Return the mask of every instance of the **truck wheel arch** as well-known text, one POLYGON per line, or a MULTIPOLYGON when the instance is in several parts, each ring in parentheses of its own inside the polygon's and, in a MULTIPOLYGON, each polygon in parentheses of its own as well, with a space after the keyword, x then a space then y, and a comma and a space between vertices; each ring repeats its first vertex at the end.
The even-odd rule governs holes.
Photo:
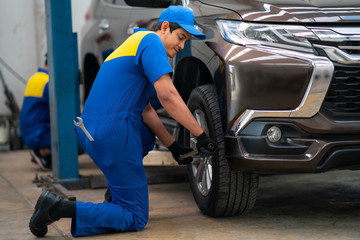
POLYGON ((179 93, 186 103, 189 98, 190 94, 192 90, 199 86, 207 84, 213 84, 214 81, 210 72, 206 65, 200 59, 193 57, 185 57, 179 61, 175 68, 173 82, 179 93))

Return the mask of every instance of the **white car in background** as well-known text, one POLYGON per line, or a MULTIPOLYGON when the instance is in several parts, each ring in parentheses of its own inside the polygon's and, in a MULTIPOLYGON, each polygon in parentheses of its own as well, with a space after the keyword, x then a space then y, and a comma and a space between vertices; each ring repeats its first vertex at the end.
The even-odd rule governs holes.
POLYGON ((106 56, 118 47, 136 28, 147 27, 148 22, 138 21, 138 19, 148 19, 150 20, 159 16, 163 9, 164 8, 143 8, 131 7, 126 4, 124 0, 92 0, 89 9, 85 16, 86 21, 80 32, 81 38, 80 49, 80 66, 83 86, 81 86, 82 97, 81 102, 84 103, 88 95, 97 73, 106 56))

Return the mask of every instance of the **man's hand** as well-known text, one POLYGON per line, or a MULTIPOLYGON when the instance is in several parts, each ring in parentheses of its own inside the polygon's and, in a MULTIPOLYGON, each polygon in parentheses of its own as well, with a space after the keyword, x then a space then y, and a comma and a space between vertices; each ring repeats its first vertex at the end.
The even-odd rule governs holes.
POLYGON ((216 142, 209 137, 204 131, 200 136, 197 137, 197 142, 196 146, 198 151, 203 155, 212 155, 216 152, 217 148, 216 142))
POLYGON ((185 147, 181 145, 175 141, 167 148, 171 151, 173 157, 178 163, 179 165, 183 165, 188 164, 192 162, 192 157, 190 157, 183 159, 180 160, 180 156, 182 155, 190 152, 194 150, 191 148, 185 147))

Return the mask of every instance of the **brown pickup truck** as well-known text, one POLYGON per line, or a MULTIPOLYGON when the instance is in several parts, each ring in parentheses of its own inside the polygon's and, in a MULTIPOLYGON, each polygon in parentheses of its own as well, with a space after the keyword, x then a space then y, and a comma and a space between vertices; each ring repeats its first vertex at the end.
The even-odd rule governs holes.
MULTIPOLYGON (((255 205, 259 174, 270 173, 313 173, 342 168, 349 169, 359 169, 360 163, 360 2, 356 0, 333 1, 309 0, 202 0, 198 1, 124 0, 135 9, 139 7, 149 7, 155 11, 157 7, 165 7, 170 4, 181 4, 193 10, 197 27, 208 37, 204 40, 192 39, 176 57, 170 60, 174 70, 173 81, 179 92, 204 130, 217 141, 219 148, 217 154, 211 157, 194 157, 192 163, 188 165, 190 185, 196 202, 203 213, 212 216, 225 216, 245 214, 255 205)), ((195 138, 185 129, 177 124, 161 108, 157 111, 168 128, 179 141, 195 148, 195 138)))

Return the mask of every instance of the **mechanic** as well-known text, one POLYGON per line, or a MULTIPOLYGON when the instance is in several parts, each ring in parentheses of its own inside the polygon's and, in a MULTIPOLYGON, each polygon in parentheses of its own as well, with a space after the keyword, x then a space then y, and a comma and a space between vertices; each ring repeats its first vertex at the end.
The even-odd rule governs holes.
POLYGON ((47 54, 45 54, 45 62, 43 67, 38 69, 38 72, 36 73, 28 80, 24 95, 24 97, 20 115, 20 128, 22 139, 25 145, 32 150, 30 153, 33 161, 39 165, 43 169, 51 169, 51 146, 49 102, 49 82, 47 58, 47 54))
POLYGON ((194 28, 194 15, 191 9, 180 6, 170 6, 161 13, 157 27, 153 31, 140 31, 132 35, 119 47, 109 55, 101 67, 84 107, 81 118, 83 122, 83 128, 76 127, 76 132, 81 145, 105 175, 112 198, 111 202, 97 204, 93 203, 74 202, 63 200, 51 192, 44 190, 38 200, 30 222, 30 229, 35 236, 42 237, 47 233, 47 225, 64 217, 72 218, 71 234, 75 237, 118 231, 139 231, 144 228, 148 221, 149 213, 148 186, 142 159, 155 139, 153 133, 167 146, 179 164, 186 164, 191 162, 191 158, 180 160, 180 155, 187 153, 193 149, 182 147, 167 131, 157 114, 149 102, 150 98, 155 91, 160 102, 170 115, 197 137, 197 148, 201 153, 214 154, 216 150, 216 143, 206 135, 189 110, 174 86, 171 78, 172 70, 167 57, 173 58, 193 35, 198 38, 204 39, 205 35, 194 28))

